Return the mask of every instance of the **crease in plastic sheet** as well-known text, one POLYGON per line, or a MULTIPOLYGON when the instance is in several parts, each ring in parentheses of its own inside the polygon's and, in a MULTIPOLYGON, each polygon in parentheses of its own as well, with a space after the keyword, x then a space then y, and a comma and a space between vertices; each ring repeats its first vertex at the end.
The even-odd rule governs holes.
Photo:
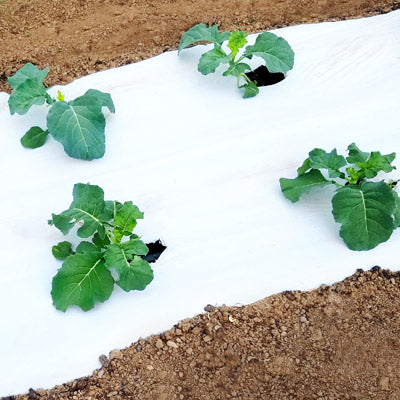
POLYGON ((175 51, 138 63, 87 76, 61 88, 67 100, 83 94, 89 87, 112 93, 117 113, 106 118, 106 155, 100 160, 86 162, 69 158, 58 143, 51 138, 41 149, 25 150, 18 141, 31 125, 45 125, 45 108, 36 106, 25 116, 9 116, 7 104, 8 95, 0 92, 0 123, 3 128, 0 155, 2 190, 0 199, 1 287, 0 396, 26 392, 30 388, 49 387, 90 373, 99 366, 98 355, 127 346, 139 338, 163 331, 182 319, 200 313, 206 304, 246 304, 283 290, 304 290, 341 280, 359 268, 381 267, 398 269, 399 232, 395 231, 389 241, 368 252, 352 252, 343 244, 332 216, 329 191, 316 191, 297 204, 290 203, 280 194, 279 177, 294 177, 296 169, 314 146, 344 152, 348 144, 354 142, 365 151, 400 152, 400 30, 400 11, 365 19, 290 27, 276 31, 292 45, 296 55, 294 68, 281 83, 261 89, 257 97, 243 101, 234 79, 224 78, 219 73, 203 77, 197 70, 198 59, 205 47, 199 46, 183 51, 179 57, 175 51), (125 293, 117 287, 107 302, 86 313, 73 307, 63 314, 51 305, 51 281, 61 264, 51 256, 51 246, 64 238, 56 228, 46 225, 50 215, 67 209, 72 199, 72 187, 78 182, 97 184, 104 189, 106 199, 124 201, 131 200, 145 212, 145 219, 138 224, 138 232, 146 242, 160 238, 168 248, 154 265, 155 278, 145 291, 125 293))

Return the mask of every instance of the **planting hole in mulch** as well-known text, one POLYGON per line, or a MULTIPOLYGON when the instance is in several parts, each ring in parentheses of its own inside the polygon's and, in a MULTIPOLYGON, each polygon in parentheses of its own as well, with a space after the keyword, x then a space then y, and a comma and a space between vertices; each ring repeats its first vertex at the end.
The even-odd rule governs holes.
POLYGON ((282 73, 270 73, 266 66, 263 66, 263 65, 248 73, 245 75, 259 87, 272 85, 278 83, 284 79, 285 79, 285 75, 282 73))
POLYGON ((156 242, 148 243, 146 244, 149 249, 149 251, 147 255, 146 256, 142 256, 143 259, 150 263, 152 263, 156 261, 164 251, 167 247, 163 245, 161 241, 157 240, 156 242))

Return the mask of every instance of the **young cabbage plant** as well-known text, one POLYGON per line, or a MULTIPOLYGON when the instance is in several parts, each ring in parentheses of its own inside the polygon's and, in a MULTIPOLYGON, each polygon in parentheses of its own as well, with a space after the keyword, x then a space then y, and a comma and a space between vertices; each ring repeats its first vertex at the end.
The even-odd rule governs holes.
POLYGON ((40 70, 29 62, 21 68, 16 74, 7 80, 13 90, 8 102, 11 115, 15 113, 22 115, 26 114, 33 105, 42 105, 46 103, 49 107, 47 118, 47 130, 37 126, 30 128, 22 138, 20 143, 27 148, 37 148, 44 144, 49 134, 62 144, 66 153, 73 158, 88 160, 100 158, 105 154, 105 118, 102 111, 102 107, 107 107, 114 114, 115 108, 110 95, 94 89, 90 89, 83 95, 67 103, 59 90, 56 98, 51 97, 43 83, 49 69, 40 70))
POLYGON ((396 168, 391 165, 395 157, 395 153, 384 155, 377 151, 371 152, 363 152, 353 143, 348 146, 348 154, 346 158, 337 154, 336 148, 329 153, 317 147, 310 152, 309 156, 297 170, 298 176, 294 179, 280 178, 281 189, 285 197, 293 202, 297 202, 304 194, 308 193, 314 188, 332 185, 336 186, 336 192, 332 199, 332 211, 335 221, 341 224, 340 235, 350 250, 369 250, 374 248, 379 244, 388 240, 393 232, 400 224, 400 199, 394 188, 397 182, 391 181, 370 181, 380 172, 390 172, 396 168), (326 171, 324 176, 320 170, 326 171))
POLYGON ((84 312, 94 307, 95 303, 105 301, 110 297, 115 283, 125 291, 142 290, 153 280, 153 272, 148 262, 143 258, 148 253, 149 249, 133 231, 139 219, 143 219, 143 213, 130 201, 123 203, 116 201, 105 201, 103 191, 99 186, 79 183, 74 185, 73 194, 73 201, 68 209, 59 214, 52 214, 52 218, 49 223, 57 228, 65 235, 69 233, 74 226, 79 226, 76 232, 78 237, 86 240, 81 241, 74 251, 71 242, 63 241, 52 247, 52 252, 55 258, 64 262, 53 279, 51 293, 54 305, 58 310, 65 311, 70 305, 78 305, 84 312))
POLYGON ((213 48, 202 55, 199 61, 198 70, 204 75, 212 73, 222 64, 227 64, 228 66, 222 76, 233 76, 237 78, 237 84, 239 88, 244 88, 244 98, 252 97, 260 93, 256 83, 249 79, 245 72, 251 72, 251 68, 244 60, 259 57, 263 59, 265 65, 270 73, 285 73, 292 69, 294 64, 294 53, 292 49, 285 39, 269 32, 265 32, 258 35, 254 45, 250 45, 244 48, 241 54, 238 52, 247 44, 247 34, 243 31, 238 30, 232 33, 228 32, 218 32, 218 24, 208 27, 204 24, 197 24, 182 35, 178 51, 178 55, 181 50, 197 42, 210 42, 214 44, 213 48), (227 41, 227 48, 231 51, 227 53, 222 46, 225 41, 227 41))

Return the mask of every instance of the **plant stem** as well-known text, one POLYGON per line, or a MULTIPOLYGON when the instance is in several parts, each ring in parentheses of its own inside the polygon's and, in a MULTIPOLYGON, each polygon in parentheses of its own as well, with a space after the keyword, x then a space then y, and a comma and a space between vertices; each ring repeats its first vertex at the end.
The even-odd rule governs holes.
POLYGON ((117 240, 112 233, 112 232, 107 229, 105 229, 105 231, 108 237, 112 243, 117 244, 118 242, 117 240))
POLYGON ((55 103, 56 101, 56 99, 52 98, 47 92, 45 97, 46 99, 46 103, 49 105, 51 105, 55 103))
POLYGON ((245 73, 240 73, 237 78, 237 86, 240 87, 240 79, 241 77, 245 78, 245 80, 249 83, 253 83, 247 76, 245 73))

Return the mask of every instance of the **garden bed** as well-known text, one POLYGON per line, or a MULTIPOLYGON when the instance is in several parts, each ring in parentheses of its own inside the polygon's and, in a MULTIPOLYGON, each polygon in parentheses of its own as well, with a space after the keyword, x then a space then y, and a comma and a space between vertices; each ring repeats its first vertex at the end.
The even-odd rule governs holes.
MULTIPOLYGON (((212 209, 214 199, 226 205, 226 194, 234 199, 239 187, 248 192, 270 185, 280 176, 288 175, 310 146, 293 139, 283 163, 269 175, 267 168, 274 164, 271 153, 283 157, 278 145, 281 135, 289 137, 295 126, 309 135, 306 141, 318 139, 318 131, 328 132, 327 144, 335 146, 335 127, 349 129, 337 145, 342 147, 357 139, 371 146, 375 143, 372 137, 381 125, 377 119, 389 120, 395 105, 384 104, 390 85, 378 71, 373 59, 368 68, 373 77, 374 98, 360 100, 367 81, 345 62, 339 61, 330 71, 323 65, 327 58, 321 51, 313 72, 303 57, 313 50, 307 48, 299 27, 285 33, 300 51, 297 65, 303 77, 315 76, 325 82, 340 76, 345 79, 320 98, 317 93, 326 90, 322 85, 308 88, 307 96, 292 124, 283 129, 277 124, 285 118, 282 106, 292 110, 297 101, 289 95, 303 88, 295 72, 281 83, 264 89, 254 104, 261 109, 260 97, 270 105, 267 128, 253 128, 247 136, 242 134, 251 121, 236 119, 237 127, 202 136, 201 124, 188 132, 177 114, 171 123, 169 117, 183 104, 167 95, 174 88, 158 77, 152 95, 170 101, 168 110, 161 103, 151 101, 168 133, 176 129, 179 134, 171 144, 166 136, 159 136, 159 148, 150 151, 150 159, 145 159, 142 149, 152 144, 161 130, 151 129, 150 100, 142 101, 146 82, 163 59, 167 77, 180 72, 183 82, 175 88, 214 121, 220 121, 219 113, 201 108, 200 98, 210 93, 211 109, 217 110, 218 96, 236 107, 243 104, 243 115, 252 115, 252 105, 239 98, 230 85, 196 75, 194 60, 200 51, 193 49, 176 61, 168 54, 120 71, 117 78, 105 72, 100 84, 115 94, 122 122, 112 116, 106 157, 103 163, 84 164, 67 159, 53 142, 36 153, 22 153, 14 134, 7 137, 2 159, 8 166, 14 153, 24 163, 5 179, 8 190, 4 205, 23 209, 27 191, 35 214, 26 215, 29 226, 42 226, 39 217, 62 206, 73 179, 105 181, 108 194, 144 203, 147 227, 139 228, 147 243, 161 236, 167 248, 157 263, 155 290, 131 297, 118 295, 118 302, 101 306, 98 316, 108 307, 122 307, 121 318, 130 308, 163 305, 164 321, 158 324, 157 315, 146 316, 127 325, 114 314, 104 314, 110 321, 101 325, 109 334, 116 333, 116 346, 165 329, 173 322, 199 311, 206 303, 247 303, 284 289, 311 288, 323 282, 333 282, 351 274, 357 267, 369 268, 378 262, 384 267, 396 268, 394 255, 395 243, 370 253, 350 253, 330 229, 321 197, 316 196, 309 209, 303 209, 299 220, 318 220, 304 235, 300 224, 289 226, 298 214, 282 198, 277 207, 273 201, 281 195, 267 188, 255 199, 249 194, 242 197, 243 216, 235 216, 234 225, 243 232, 247 250, 231 262, 238 232, 226 237, 222 226, 233 222, 225 207, 212 209), (276 227, 284 226, 298 242, 285 252, 282 246, 286 237, 279 230, 269 243, 253 227, 272 222, 266 216, 265 195, 275 208, 273 222, 276 227), (334 237, 328 251, 335 251, 336 259, 305 252, 314 234, 316 247, 320 237, 334 237), (308 122, 314 117, 307 108, 318 98, 340 114, 340 118, 321 112, 316 126, 308 122), (134 146, 139 143, 138 152, 128 158, 122 141, 144 132, 151 136, 130 142, 134 146), (130 115, 129 109, 142 111, 134 130, 127 132, 123 115, 130 115), (213 164, 225 150, 230 155, 216 177, 215 170, 204 168, 204 162, 213 164), (196 205, 210 209, 208 227, 201 215, 195 216, 196 205), (196 227, 191 238, 185 233, 180 218, 189 220, 196 227), (129 182, 135 189, 120 189, 112 174, 118 170, 121 181, 129 182), (339 88, 345 92, 342 103, 330 103, 325 96, 338 96, 339 88), (180 281, 184 287, 174 287, 178 276, 184 276, 189 265, 194 276, 180 281), (235 162, 243 151, 255 156, 239 166, 235 162), (358 78, 355 94, 347 95, 344 88, 358 78), (43 188, 49 196, 42 204, 35 187, 43 188), (123 92, 124 85, 134 88, 140 99, 123 92), (295 272, 306 260, 315 269, 295 272), (211 192, 200 202, 194 198, 205 190, 208 186, 211 192), (253 275, 243 280, 243 265, 253 275), (259 262, 261 253, 268 254, 268 263, 259 262), (196 278, 204 279, 205 287, 195 286, 196 278), (192 160, 187 175, 183 172, 188 158, 192 160), (10 184, 16 179, 27 179, 23 185, 10 184), (164 176, 165 166, 171 166, 173 174, 164 176), (357 99, 357 108, 353 114, 347 112, 357 99), (207 258, 207 246, 213 249, 213 259, 207 258), (36 167, 35 172, 24 168, 25 162, 36 167), (169 299, 173 294, 179 296, 178 303, 169 299), (155 293, 160 287, 165 299, 155 293), (371 108, 379 118, 372 118, 371 108)), ((228 398, 319 399, 396 399, 399 395, 396 351, 399 322, 396 316, 399 281, 397 275, 377 270, 358 274, 341 283, 308 293, 294 292, 280 294, 243 308, 207 306, 208 313, 183 322, 164 334, 137 342, 122 352, 114 351, 109 358, 101 356, 102 367, 90 377, 57 387, 53 391, 31 390, 27 398, 68 398, 221 399, 228 398)), ((195 22, 220 23, 222 29, 245 29, 249 32, 323 19, 340 19, 388 11, 398 6, 392 1, 373 6, 354 2, 338 7, 310 3, 295 12, 284 2, 269 9, 259 8, 257 2, 240 2, 232 12, 210 6, 211 12, 194 3, 164 2, 157 8, 140 1, 130 4, 108 2, 56 3, 49 9, 19 1, 0 5, 5 10, 1 33, 9 46, 0 50, 4 70, 3 89, 8 90, 4 78, 27 61, 52 69, 47 84, 67 82, 86 73, 119 65, 175 48, 182 32, 195 22), (131 28, 148 28, 140 43, 131 28), (40 30, 30 16, 46 22, 40 30), (156 22, 162 28, 154 34, 156 22), (15 29, 22 20, 24 29, 15 29), (125 26, 122 17, 131 22, 125 26)), ((56 234, 45 231, 36 237, 33 230, 22 231, 17 216, 10 212, 14 232, 24 238, 35 262, 48 259, 43 243, 56 238, 56 234)), ((23 333, 27 326, 40 334, 41 307, 30 313, 38 316, 28 322, 10 310, 5 313, 5 321, 23 333)), ((38 270, 41 283, 38 306, 48 308, 48 281, 57 264, 38 270)), ((89 316, 73 312, 55 316, 69 341, 66 316, 90 330, 89 316)), ((338 56, 342 50, 369 58, 370 48, 357 37, 354 49, 343 47, 338 37, 332 56, 338 56)), ((65 88, 67 95, 77 95, 82 88, 97 82, 94 75, 65 88)), ((14 382, 18 365, 9 363, 1 373, 0 388, 10 388, 7 369, 11 370, 14 382)), ((13 341, 13 353, 20 352, 35 336, 27 336, 24 346, 19 347, 22 336, 5 334, 5 338, 13 341)), ((49 360, 48 350, 42 347, 43 359, 36 358, 39 371, 49 360)), ((385 134, 388 140, 395 137, 394 126, 387 123, 385 134)), ((7 284, 21 281, 20 272, 13 271, 7 284)), ((12 130, 22 130, 28 119, 20 118, 12 130)), ((28 370, 33 372, 36 363, 26 354, 28 370)), ((21 355, 21 380, 26 378, 21 355)), ((378 38, 372 47, 379 48, 378 38)), ((4 295, 3 304, 11 299, 4 295)), ((195 120, 195 111, 188 114, 195 120)))

